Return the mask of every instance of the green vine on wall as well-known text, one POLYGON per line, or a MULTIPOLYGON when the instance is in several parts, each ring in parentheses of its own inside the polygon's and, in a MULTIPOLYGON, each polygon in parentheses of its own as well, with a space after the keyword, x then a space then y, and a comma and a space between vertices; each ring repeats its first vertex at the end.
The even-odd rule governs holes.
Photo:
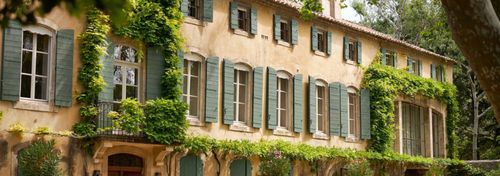
POLYGON ((377 60, 368 67, 365 73, 362 86, 370 90, 371 128, 371 139, 369 143, 369 150, 371 151, 384 153, 392 151, 392 145, 395 139, 394 116, 394 101, 398 95, 412 96, 420 95, 431 99, 435 99, 447 106, 446 126, 447 138, 447 145, 448 157, 452 158, 456 158, 456 135, 454 131, 456 127, 456 123, 458 116, 458 104, 456 98, 456 90, 455 86, 449 83, 442 83, 430 79, 417 76, 409 73, 403 69, 396 69, 392 67, 381 65, 377 60))

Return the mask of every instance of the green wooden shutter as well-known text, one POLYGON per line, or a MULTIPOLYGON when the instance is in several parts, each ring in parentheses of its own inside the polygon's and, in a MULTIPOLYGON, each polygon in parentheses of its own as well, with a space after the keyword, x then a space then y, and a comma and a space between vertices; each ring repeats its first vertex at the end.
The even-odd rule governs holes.
POLYGON ((421 60, 417 60, 418 67, 419 71, 418 69, 418 75, 421 76, 422 76, 422 72, 423 68, 422 70, 422 64, 421 60))
POLYGON ((203 176, 203 162, 199 157, 192 154, 188 154, 180 159, 180 175, 183 176, 203 176), (192 168, 195 167, 194 169, 192 168))
POLYGON ((218 119, 218 96, 219 94, 218 90, 219 84, 219 58, 217 57, 210 57, 208 58, 207 59, 206 74, 205 107, 205 121, 208 122, 213 123, 217 123, 218 119))
POLYGON ((316 115, 316 89, 315 78, 311 76, 309 76, 309 95, 308 93, 309 99, 309 115, 308 119, 309 131, 311 133, 315 133, 316 131, 316 122, 317 124, 316 115))
POLYGON ((340 136, 341 126, 341 111, 340 90, 340 83, 336 82, 334 82, 329 84, 329 95, 330 123, 329 121, 330 127, 330 134, 334 136, 340 136))
POLYGON ((20 91, 20 75, 22 55, 21 53, 22 47, 22 28, 20 23, 11 19, 9 22, 9 26, 3 30, 3 45, 2 49, 3 51, 2 66, 1 99, 11 101, 19 101, 20 91))
POLYGON ((446 71, 444 65, 440 65, 442 77, 442 82, 446 82, 446 71))
POLYGON ((203 3, 203 20, 207 22, 213 22, 213 0, 204 0, 203 3))
POLYGON ((233 30, 238 28, 238 12, 237 8, 238 6, 236 2, 230 2, 230 28, 233 29, 233 30))
POLYGON ((303 85, 302 79, 302 75, 300 74, 296 74, 298 75, 294 75, 293 84, 294 85, 293 90, 293 117, 293 122, 294 132, 298 133, 302 132, 303 118, 303 108, 302 106, 303 102, 303 98, 302 83, 303 85))
POLYGON ((349 59, 349 40, 348 36, 344 36, 343 39, 343 57, 344 61, 350 60, 349 59))
POLYGON ((436 80, 436 68, 434 64, 430 64, 431 76, 432 79, 436 80))
POLYGON ((396 53, 395 53, 393 62, 394 68, 398 68, 398 56, 397 58, 398 54, 396 53))
POLYGON ((340 101, 341 109, 340 107, 341 115, 341 136, 346 137, 348 136, 348 117, 348 97, 347 88, 344 84, 340 84, 340 101))
POLYGON ((55 94, 55 105, 66 107, 70 107, 72 105, 72 101, 73 65, 73 59, 74 37, 74 30, 70 29, 65 29, 57 32, 56 43, 57 47, 56 56, 55 94))
POLYGON ((317 51, 318 49, 318 38, 317 34, 318 32, 316 27, 314 26, 312 26, 311 29, 311 48, 313 51, 317 51))
POLYGON ((250 32, 251 34, 256 35, 257 33, 258 20, 257 17, 257 12, 256 8, 251 8, 251 27, 250 32))
POLYGON ((281 19, 280 15, 275 14, 274 17, 274 39, 278 41, 281 40, 281 22, 280 24, 281 19))
POLYGON ((362 64, 362 45, 360 41, 358 41, 357 43, 356 41, 357 47, 357 58, 358 56, 357 61, 358 64, 362 64))
MULTIPOLYGON (((165 70, 163 53, 162 49, 149 47, 147 51, 146 66, 146 99, 149 100, 158 98, 162 97, 162 89, 161 80, 165 70)), ((178 55, 181 56, 183 55, 182 52, 178 52, 178 55)), ((178 58, 181 58, 180 63, 184 63, 181 57, 178 58)))
POLYGON ((254 128, 261 128, 262 126, 262 103, 263 97, 262 99, 263 93, 263 84, 264 86, 263 79, 263 67, 258 67, 254 69, 253 84, 253 114, 252 112, 253 118, 252 122, 254 128))
POLYGON ((384 48, 382 48, 380 49, 381 53, 381 64, 383 65, 387 65, 386 56, 386 49, 384 48))
POLYGON ((360 107, 361 111, 361 138, 364 139, 369 139, 371 138, 370 127, 371 129, 370 122, 370 91, 367 89, 361 89, 361 93, 360 91, 361 97, 361 103, 360 107))
POLYGON ((227 59, 224 59, 224 65, 223 70, 224 74, 223 79, 223 86, 224 84, 223 91, 223 120, 224 124, 232 124, 234 120, 234 67, 234 63, 227 59))
MULTIPOLYGON (((179 59, 178 64, 177 66, 181 74, 184 73, 184 53, 181 49, 177 50, 177 55, 179 59)), ((180 79, 180 84, 178 85, 180 90, 183 90, 183 86, 184 86, 183 82, 184 80, 184 76, 181 76, 180 79)), ((162 65, 161 69, 163 69, 161 74, 163 75, 165 71, 165 65, 164 67, 165 61, 164 62, 164 57, 162 54, 162 65)), ((160 93, 159 97, 163 96, 164 94, 161 87, 160 88, 160 93)), ((183 95, 181 93, 179 98, 182 100, 183 95)), ((160 76, 160 80, 159 84, 161 85, 161 78, 160 76)), ((163 55, 163 52, 162 53, 163 55)))
POLYGON ((105 85, 103 89, 100 93, 98 97, 100 102, 112 102, 114 98, 114 84, 113 80, 114 76, 114 70, 113 57, 115 48, 115 44, 108 40, 107 55, 101 56, 101 60, 102 68, 101 73, 104 79, 105 85))
POLYGON ((204 164, 200 157, 197 156, 196 159, 196 173, 197 175, 195 176, 203 176, 204 174, 204 164))
POLYGON ((414 73, 413 66, 413 59, 410 57, 407 58, 407 65, 409 74, 410 73, 414 73))
POLYGON ((239 159, 232 161, 232 163, 230 165, 230 176, 251 176, 251 172, 252 168, 251 166, 251 162, 245 159, 239 159))
POLYGON ((244 176, 252 176, 252 166, 250 161, 249 160, 245 160, 245 171, 246 175, 244 176))
POLYGON ((297 45, 298 43, 298 37, 299 33, 298 26, 298 21, 293 19, 292 18, 291 22, 292 40, 291 40, 293 45, 297 45))
POLYGON ((267 125, 268 129, 275 129, 277 125, 277 92, 276 94, 277 86, 277 77, 276 72, 273 68, 269 67, 268 66, 267 75, 267 86, 268 84, 267 91, 267 125))
POLYGON ((330 55, 332 54, 332 32, 327 32, 327 54, 330 55))
POLYGON ((189 12, 189 0, 182 0, 181 3, 181 12, 182 12, 184 16, 188 16, 189 12))

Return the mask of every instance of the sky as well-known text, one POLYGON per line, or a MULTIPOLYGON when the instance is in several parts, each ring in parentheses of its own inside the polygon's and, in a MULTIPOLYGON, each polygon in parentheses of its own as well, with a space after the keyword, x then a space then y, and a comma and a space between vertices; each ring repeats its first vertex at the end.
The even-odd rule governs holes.
POLYGON ((341 9, 341 15, 343 19, 355 22, 357 22, 361 21, 361 18, 351 6, 351 4, 353 0, 346 0, 346 2, 345 2, 348 7, 341 9))

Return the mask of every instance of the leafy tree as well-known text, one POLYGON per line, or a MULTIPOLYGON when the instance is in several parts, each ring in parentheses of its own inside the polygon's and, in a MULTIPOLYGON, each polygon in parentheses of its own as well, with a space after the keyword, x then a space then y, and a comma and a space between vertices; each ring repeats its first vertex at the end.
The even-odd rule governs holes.
POLYGON ((35 140, 31 145, 24 149, 19 152, 18 159, 19 164, 18 165, 18 175, 29 176, 57 176, 62 174, 59 167, 60 156, 55 152, 54 146, 55 144, 54 140, 47 141, 41 140, 35 140))
POLYGON ((456 130, 459 137, 462 141, 458 142, 459 146, 459 156, 463 159, 494 158, 499 158, 500 142, 499 132, 500 128, 496 123, 485 93, 480 87, 476 76, 468 64, 452 37, 446 14, 439 0, 356 0, 350 5, 363 17, 360 23, 379 31, 445 56, 455 59, 458 63, 454 71, 454 83, 457 87, 458 91, 458 99, 460 103, 462 117, 457 124, 459 129, 456 130), (480 157, 475 153, 481 151, 480 157), (482 144, 478 148, 477 144, 482 144), (472 155, 469 153, 473 149, 472 155))

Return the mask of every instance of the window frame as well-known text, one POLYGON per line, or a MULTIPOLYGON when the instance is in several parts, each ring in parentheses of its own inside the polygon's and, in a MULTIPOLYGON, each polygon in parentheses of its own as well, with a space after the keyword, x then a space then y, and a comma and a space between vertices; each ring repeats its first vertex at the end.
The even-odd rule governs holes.
POLYGON ((194 19, 199 20, 203 20, 204 0, 188 0, 188 14, 187 16, 194 19), (194 17, 191 13, 191 8, 193 8, 194 8, 196 12, 195 11, 194 17), (195 1, 195 6, 193 7, 191 1, 195 1))
POLYGON ((277 124, 276 128, 278 129, 291 130, 291 125, 293 114, 293 103, 292 99, 293 101, 293 78, 291 74, 285 71, 279 70, 276 75, 277 75, 277 105, 276 109, 277 115, 277 124), (282 89, 281 91, 282 85, 280 80, 286 80, 287 82, 286 98, 286 109, 281 108, 281 92, 285 92, 282 89), (284 126, 280 125, 282 124, 281 114, 280 110, 284 110, 286 112, 284 126))
POLYGON ((251 27, 251 8, 248 6, 244 4, 238 3, 237 6, 237 18, 238 24, 236 29, 247 33, 250 33, 251 27), (241 23, 240 12, 245 12, 246 17, 242 20, 244 21, 243 28, 240 27, 242 27, 240 21, 241 23))
POLYGON ((326 30, 322 28, 318 27, 317 30, 317 44, 318 48, 317 48, 319 52, 326 53, 328 49, 328 34, 327 30, 326 30), (320 41, 320 35, 322 36, 320 41))
POLYGON ((349 56, 348 61, 355 63, 359 62, 358 61, 358 44, 359 40, 358 39, 349 37, 348 46, 349 46, 348 53, 349 51, 349 56))
POLYGON ((204 73, 203 71, 204 67, 204 58, 198 54, 186 53, 184 56, 183 70, 182 74, 183 80, 183 90, 182 94, 183 100, 185 96, 186 98, 186 103, 188 104, 188 108, 186 113, 186 117, 190 123, 192 125, 196 125, 193 123, 199 123, 202 121, 203 113, 203 103, 204 99, 203 97, 204 83, 203 85, 204 73), (197 101, 197 109, 196 109, 198 116, 193 116, 190 114, 191 108, 190 103, 190 99, 192 95, 190 93, 191 89, 191 78, 193 77, 191 73, 191 69, 188 65, 193 63, 197 61, 199 66, 198 71, 199 75, 197 76, 198 80, 198 87, 197 92, 198 90, 197 101), (184 91, 184 83, 186 80, 187 84, 186 90, 188 94, 187 95, 184 91), (185 71, 187 67, 188 69, 187 73, 184 73, 184 69, 185 71), (186 79, 185 77, 186 76, 190 79, 186 79))
POLYGON ((123 74, 126 69, 126 68, 130 68, 137 69, 137 87, 136 85, 137 91, 137 95, 136 99, 141 102, 142 102, 143 95, 144 91, 142 90, 143 86, 143 82, 145 82, 143 71, 144 71, 144 62, 139 58, 138 53, 138 49, 134 46, 126 44, 120 43, 118 43, 114 46, 113 51, 113 62, 113 93, 116 86, 116 84, 114 80, 114 70, 116 66, 120 66, 121 67, 122 75, 122 91, 121 100, 115 100, 114 93, 113 94, 113 102, 114 104, 118 104, 123 100, 127 98, 126 93, 126 89, 128 85, 127 83, 126 85, 126 74, 123 74), (123 46, 134 49, 136 52, 136 63, 115 59, 116 51, 117 53, 116 48, 119 46, 123 46))
POLYGON ((328 85, 325 81, 321 80, 316 80, 315 85, 316 83, 316 92, 315 90, 316 96, 315 95, 316 103, 316 132, 318 132, 326 134, 328 131, 328 118, 329 120, 328 111, 328 90, 328 85), (323 111, 321 115, 322 117, 321 121, 319 118, 320 114, 319 109, 319 102, 320 98, 322 101, 322 105, 323 111), (318 96, 320 91, 320 86, 323 90, 322 91, 323 97, 321 98, 318 96))
POLYGON ((416 76, 421 75, 421 72, 419 64, 418 66, 419 60, 421 63, 421 60, 417 59, 413 59, 412 57, 411 61, 412 63, 412 67, 413 73, 411 74, 418 75, 416 76))
POLYGON ((442 113, 439 112, 433 109, 432 112, 432 140, 433 138, 432 145, 433 151, 432 155, 435 159, 436 158, 444 157, 444 151, 441 149, 444 149, 444 145, 445 145, 443 140, 444 138, 444 123, 443 118, 444 120, 442 113))
POLYGON ((237 82, 232 81, 234 86, 236 84, 241 85, 239 82, 240 78, 239 76, 241 72, 246 72, 246 86, 245 84, 246 89, 244 94, 246 97, 245 102, 243 102, 244 106, 246 110, 244 114, 243 121, 242 121, 238 115, 239 113, 239 106, 235 106, 242 104, 239 101, 240 96, 239 92, 240 92, 239 86, 237 86, 234 90, 234 95, 235 97, 233 101, 234 115, 233 114, 234 119, 233 123, 243 124, 248 126, 251 121, 252 94, 252 90, 253 84, 252 79, 253 71, 251 67, 245 64, 241 63, 237 63, 234 68, 235 80, 236 78, 237 82))
POLYGON ((361 116, 360 101, 361 97, 359 93, 358 89, 357 89, 353 87, 349 87, 347 88, 348 94, 348 114, 347 112, 348 118, 348 138, 352 140, 357 140, 360 138, 361 128, 360 124, 361 116), (351 132, 351 126, 352 122, 351 121, 355 122, 354 123, 354 129, 352 134, 351 132), (351 103, 354 109, 354 117, 351 111, 351 103), (355 98, 351 102, 352 97, 355 98))
POLYGON ((436 81, 443 82, 444 82, 443 74, 444 70, 444 66, 440 65, 436 65, 435 69, 436 79, 435 77, 436 81))
POLYGON ((396 57, 397 53, 395 51, 391 50, 386 50, 385 57, 386 57, 386 61, 385 65, 388 66, 390 66, 396 68, 396 61, 394 61, 398 58, 396 57))
POLYGON ((56 31, 44 26, 40 25, 34 25, 32 26, 27 26, 22 28, 21 62, 21 67, 19 71, 20 75, 19 86, 19 99, 29 101, 47 103, 51 104, 54 97, 52 93, 54 88, 53 82, 54 80, 55 67, 56 45, 56 31), (36 57, 38 53, 47 54, 47 71, 46 76, 41 76, 36 74, 36 65, 37 57, 36 57), (35 99, 36 77, 44 77, 46 80, 46 87, 45 93, 46 95, 45 99, 35 99), (50 37, 47 52, 43 52, 37 51, 37 44, 36 40, 38 35, 47 35, 50 37), (25 50, 31 52, 32 52, 31 63, 31 74, 23 73, 22 69, 23 53, 25 50), (30 84, 30 97, 22 97, 22 75, 30 76, 31 79, 30 84), (31 32, 33 35, 32 42, 33 46, 32 50, 24 49, 24 32, 31 32))
POLYGON ((401 143, 402 149, 402 153, 414 156, 425 156, 424 150, 426 150, 425 141, 425 116, 424 118, 426 112, 424 107, 413 103, 409 102, 402 101, 401 106, 402 115, 401 120, 402 120, 401 125, 402 123, 401 130, 402 135, 401 137, 402 145, 401 143), (409 113, 409 117, 404 115, 408 115, 409 113), (419 131, 412 131, 417 130, 419 131))
POLYGON ((292 33, 292 27, 291 20, 285 17, 281 17, 280 22, 280 41, 286 42, 287 43, 291 43, 292 33), (287 29, 285 35, 283 31, 283 29, 287 29), (283 25, 284 24, 286 25, 283 25))

